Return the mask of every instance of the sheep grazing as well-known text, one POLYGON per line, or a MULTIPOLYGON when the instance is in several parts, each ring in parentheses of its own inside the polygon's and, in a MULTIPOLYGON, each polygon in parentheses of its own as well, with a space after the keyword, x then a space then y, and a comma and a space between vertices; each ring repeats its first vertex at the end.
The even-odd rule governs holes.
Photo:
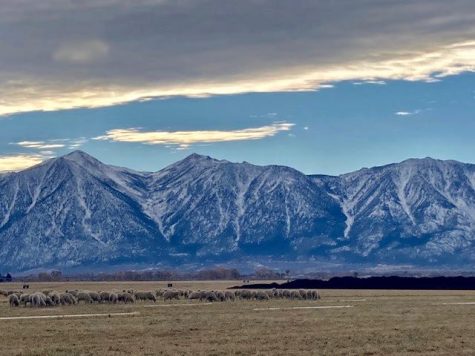
POLYGON ((151 301, 156 302, 158 297, 164 298, 162 300, 169 301, 183 299, 213 302, 218 302, 242 300, 250 300, 265 301, 273 299, 306 300, 310 301, 319 300, 321 296, 317 290, 284 290, 275 288, 266 290, 247 290, 245 289, 233 291, 228 290, 224 291, 199 291, 171 289, 160 289, 156 291, 135 291, 131 289, 124 289, 124 291, 119 293, 115 290, 98 292, 82 290, 75 290, 63 293, 60 293, 54 290, 46 290, 29 294, 16 291, 0 291, 0 295, 7 295, 10 306, 15 307, 19 306, 44 307, 48 307, 60 305, 71 305, 78 304, 81 300, 86 304, 97 302, 115 304, 119 302, 124 303, 134 303, 137 301, 151 301))
POLYGON ((28 294, 22 294, 19 301, 20 303, 20 305, 22 305, 26 307, 28 303, 29 305, 30 303, 30 295, 28 294))
POLYGON ((10 296, 9 294, 8 300, 11 308, 12 307, 18 307, 20 305, 20 301, 16 294, 12 294, 10 296))
POLYGON ((65 305, 73 305, 78 303, 75 297, 70 293, 66 292, 59 295, 60 300, 60 304, 65 305))
POLYGON ((225 294, 223 292, 219 291, 217 291, 216 293, 215 291, 216 298, 217 296, 218 301, 225 301, 226 299, 225 294))
POLYGON ((109 300, 107 300, 111 303, 116 304, 118 301, 118 297, 117 293, 110 293, 109 296, 109 300))
POLYGON ((70 294, 77 298, 77 296, 79 292, 78 290, 71 290, 73 291, 66 290, 65 292, 70 294))
POLYGON ((150 300, 154 302, 156 302, 156 298, 154 294, 151 292, 136 292, 135 295, 136 300, 138 300, 145 301, 150 300))
POLYGON ((219 300, 215 292, 211 291, 212 292, 207 292, 205 293, 205 297, 206 301, 211 302, 215 302, 219 301, 219 300))
POLYGON ((264 292, 268 295, 269 299, 272 299, 274 296, 274 291, 272 290, 265 290, 264 292))
POLYGON ((104 302, 109 302, 110 296, 111 293, 110 293, 106 291, 103 291, 99 293, 100 298, 101 302, 106 303, 104 302))
POLYGON ((135 299, 134 297, 131 293, 126 292, 118 294, 118 301, 123 302, 126 304, 129 303, 135 303, 135 299))
POLYGON ((56 291, 51 291, 48 295, 51 299, 55 306, 61 304, 60 297, 60 293, 56 291))
POLYGON ((93 303, 94 302, 100 303, 101 301, 101 297, 99 293, 91 291, 87 291, 87 292, 89 295, 93 303))
POLYGON ((226 291, 224 292, 225 298, 225 300, 230 301, 235 301, 235 293, 230 291, 226 291))
POLYGON ((56 305, 55 302, 54 303, 50 296, 46 296, 45 301, 46 306, 54 306, 56 305))
POLYGON ((250 291, 246 290, 239 290, 241 291, 236 291, 235 295, 240 299, 242 299, 246 300, 250 299, 250 295, 251 297, 250 291))
POLYGON ((8 297, 8 292, 4 290, 0 290, 0 295, 2 295, 6 297, 8 297))
POLYGON ((296 299, 297 300, 301 300, 302 298, 302 297, 299 291, 291 291, 290 294, 290 299, 292 300, 296 299))
POLYGON ((78 302, 84 301, 85 304, 89 304, 93 302, 93 301, 89 293, 87 292, 78 292, 76 296, 75 296, 78 302))
POLYGON ((269 295, 264 291, 257 291, 255 295, 255 299, 261 301, 265 300, 269 300, 269 295))
POLYGON ((188 297, 188 299, 193 300, 202 300, 202 292, 200 291, 194 291, 196 292, 191 292, 188 297))
POLYGON ((47 306, 46 301, 46 296, 41 292, 36 292, 32 294, 31 293, 29 300, 31 306, 39 308, 40 307, 45 307, 47 306))
POLYGON ((178 291, 172 290, 168 290, 163 293, 163 297, 164 301, 176 299, 179 300, 180 298, 180 294, 178 291))

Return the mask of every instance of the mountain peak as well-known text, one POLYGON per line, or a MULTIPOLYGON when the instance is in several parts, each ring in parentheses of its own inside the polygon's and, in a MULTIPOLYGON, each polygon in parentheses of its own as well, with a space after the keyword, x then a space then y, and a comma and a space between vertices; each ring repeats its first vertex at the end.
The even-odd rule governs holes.
POLYGON ((196 153, 192 153, 183 159, 171 165, 177 167, 178 166, 180 167, 192 165, 190 166, 198 166, 205 165, 203 166, 213 165, 213 164, 226 162, 228 162, 224 160, 220 160, 210 157, 211 156, 201 155, 196 153))
POLYGON ((94 159, 92 156, 81 150, 75 150, 63 156, 66 158, 74 160, 81 159, 94 159))
POLYGON ((208 161, 211 160, 215 160, 215 159, 209 156, 203 155, 201 155, 197 153, 193 153, 183 159, 185 161, 199 161, 204 160, 208 161))
POLYGON ((58 158, 61 158, 69 160, 81 165, 88 164, 92 164, 94 165, 101 164, 101 162, 92 156, 81 150, 76 150, 58 158))

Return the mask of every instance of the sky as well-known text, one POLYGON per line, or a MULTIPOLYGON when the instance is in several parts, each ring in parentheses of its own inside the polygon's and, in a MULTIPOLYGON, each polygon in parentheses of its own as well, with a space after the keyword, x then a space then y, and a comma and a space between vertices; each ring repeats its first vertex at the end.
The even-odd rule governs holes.
POLYGON ((475 163, 475 72, 475 2, 467 0, 442 1, 368 0, 311 1, 255 0, 230 1, 224 0, 122 0, 71 1, 65 0, 0 0, 0 171, 17 171, 80 148, 106 163, 147 171, 156 171, 194 152, 229 161, 288 165, 309 174, 340 174, 366 167, 396 162, 415 157, 429 157, 475 163))

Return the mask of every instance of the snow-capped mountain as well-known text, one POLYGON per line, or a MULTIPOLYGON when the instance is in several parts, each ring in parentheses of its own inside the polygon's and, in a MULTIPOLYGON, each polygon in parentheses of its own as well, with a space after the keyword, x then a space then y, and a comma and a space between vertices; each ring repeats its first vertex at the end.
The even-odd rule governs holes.
POLYGON ((0 177, 0 266, 18 269, 24 269, 38 266, 69 265, 107 261, 121 261, 146 259, 150 257, 151 252, 159 254, 164 240, 154 222, 144 213, 134 197, 140 194, 142 175, 127 170, 110 167, 81 152, 74 152, 69 155, 51 160, 21 172, 0 177))
POLYGON ((76 151, 68 155, 50 160, 22 172, 0 175, 0 269, 21 270, 36 268, 111 265, 130 263, 150 264, 201 261, 224 261, 263 256, 285 260, 326 260, 351 263, 400 263, 426 264, 443 262, 451 264, 472 263, 475 234, 475 165, 429 159, 409 160, 402 163, 362 170, 340 176, 307 176, 291 168, 280 166, 257 166, 247 163, 234 163, 194 154, 156 173, 140 172, 106 165, 83 152, 76 151))
POLYGON ((364 259, 369 257, 387 263, 407 261, 461 262, 475 259, 474 249, 475 233, 475 166, 454 161, 444 161, 428 158, 424 159, 410 159, 400 163, 358 171, 337 177, 313 176, 315 183, 338 201, 346 218, 346 226, 339 244, 339 251, 347 251, 364 259))
POLYGON ((172 245, 183 246, 195 246, 197 255, 226 254, 242 251, 249 253, 271 253, 288 254, 293 246, 304 243, 316 245, 341 230, 344 217, 341 213, 338 202, 317 186, 305 175, 291 168, 279 166, 271 166, 261 167, 245 163, 238 164, 193 154, 185 159, 151 176, 147 184, 150 196, 141 203, 146 214, 156 221, 162 233, 172 245))

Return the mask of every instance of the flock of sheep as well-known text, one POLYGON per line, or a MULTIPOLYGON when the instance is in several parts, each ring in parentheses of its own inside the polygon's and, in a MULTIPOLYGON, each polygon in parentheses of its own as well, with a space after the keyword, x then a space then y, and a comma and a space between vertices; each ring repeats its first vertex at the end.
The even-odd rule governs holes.
POLYGON ((159 300, 167 301, 184 299, 187 300, 196 300, 210 302, 219 302, 243 300, 259 300, 261 301, 273 299, 308 300, 317 300, 321 298, 317 290, 281 290, 277 289, 269 290, 255 290, 200 291, 169 289, 160 289, 154 292, 148 291, 136 291, 131 289, 120 291, 102 291, 98 292, 81 290, 66 291, 62 293, 52 290, 47 290, 40 292, 26 293, 19 291, 0 291, 0 295, 7 296, 11 307, 25 306, 36 307, 50 307, 62 305, 74 305, 82 302, 86 304, 95 303, 134 303, 138 301, 151 301, 155 302, 159 300))

